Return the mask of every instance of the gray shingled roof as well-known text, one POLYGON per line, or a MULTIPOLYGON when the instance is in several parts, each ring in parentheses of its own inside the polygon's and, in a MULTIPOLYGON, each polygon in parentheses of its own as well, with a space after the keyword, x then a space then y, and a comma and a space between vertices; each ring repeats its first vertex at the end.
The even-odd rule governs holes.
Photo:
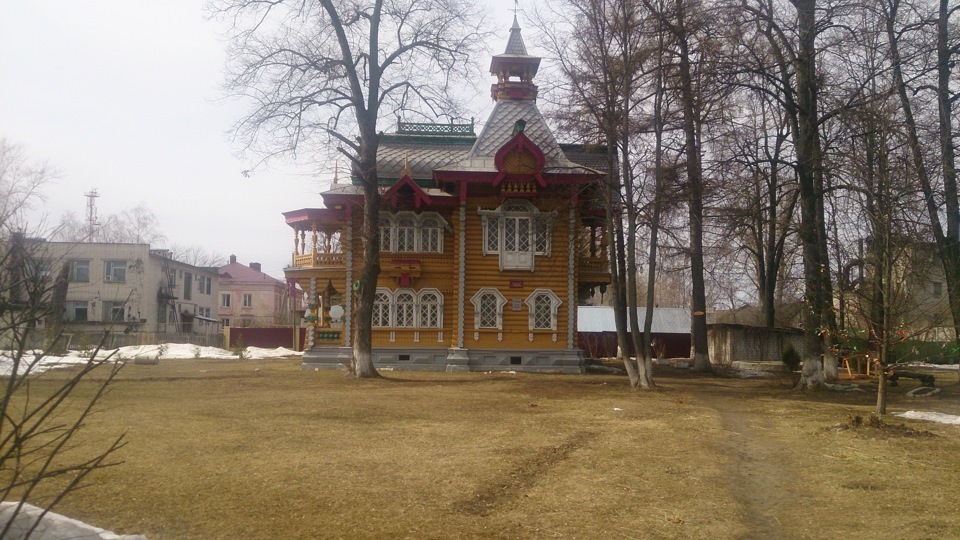
POLYGON ((506 47, 505 54, 520 55, 527 56, 527 51, 521 35, 521 31, 515 14, 513 24, 510 30, 510 36, 506 47))
POLYGON ((580 168, 565 157, 552 131, 548 126, 536 105, 535 100, 499 100, 496 104, 476 142, 466 158, 450 166, 440 167, 444 170, 479 171, 495 172, 494 155, 513 135, 518 120, 525 120, 524 134, 545 153, 544 170, 580 168))
POLYGON ((410 169, 412 179, 432 179, 432 171, 448 164, 456 162, 465 157, 471 147, 460 144, 436 144, 411 142, 407 143, 389 142, 379 145, 377 158, 378 174, 379 178, 399 178, 403 167, 405 154, 410 169))
POLYGON ((575 144, 565 144, 561 143, 560 147, 564 154, 570 161, 602 173, 606 171, 608 166, 606 152, 604 148, 593 145, 575 144))

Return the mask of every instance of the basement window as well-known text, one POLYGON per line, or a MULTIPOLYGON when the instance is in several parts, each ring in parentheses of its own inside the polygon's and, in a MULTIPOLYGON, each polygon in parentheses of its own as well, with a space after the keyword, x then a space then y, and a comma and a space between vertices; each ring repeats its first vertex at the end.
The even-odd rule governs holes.
POLYGON ((522 357, 520 356, 511 356, 510 359, 510 364, 513 365, 521 365, 522 363, 522 357))

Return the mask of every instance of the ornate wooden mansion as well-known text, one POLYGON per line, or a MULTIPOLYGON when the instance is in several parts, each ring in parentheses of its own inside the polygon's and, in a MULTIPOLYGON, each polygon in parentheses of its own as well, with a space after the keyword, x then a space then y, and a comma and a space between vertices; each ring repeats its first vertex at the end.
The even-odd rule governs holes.
MULTIPOLYGON (((496 370, 582 372, 584 357, 577 341, 577 307, 595 288, 610 283, 604 238, 601 184, 604 150, 559 144, 536 107, 537 87, 532 83, 541 59, 528 55, 515 21, 505 53, 492 58, 494 110, 478 136, 472 124, 399 124, 397 133, 382 136, 378 154, 378 173, 384 193, 379 232, 381 270, 373 313, 373 352, 377 367, 432 370, 496 370)), ((334 368, 346 364, 352 355, 354 286, 360 268, 363 194, 359 184, 336 184, 322 195, 325 208, 300 209, 283 214, 295 233, 295 253, 285 275, 309 294, 303 368, 334 368)))

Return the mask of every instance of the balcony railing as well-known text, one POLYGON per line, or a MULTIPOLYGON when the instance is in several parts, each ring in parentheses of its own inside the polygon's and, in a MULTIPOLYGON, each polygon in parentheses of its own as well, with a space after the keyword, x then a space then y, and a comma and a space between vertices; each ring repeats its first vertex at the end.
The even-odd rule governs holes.
POLYGON ((312 267, 316 268, 325 267, 343 267, 345 264, 345 258, 343 253, 308 253, 310 254, 293 255, 293 267, 312 267))
POLYGON ((610 271, 609 261, 605 258, 595 257, 582 257, 579 261, 579 269, 581 273, 593 273, 608 274, 610 271))

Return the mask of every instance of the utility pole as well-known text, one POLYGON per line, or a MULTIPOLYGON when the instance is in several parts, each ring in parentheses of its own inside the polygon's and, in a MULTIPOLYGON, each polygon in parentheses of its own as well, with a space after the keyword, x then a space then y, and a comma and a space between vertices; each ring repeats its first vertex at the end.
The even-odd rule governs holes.
POLYGON ((96 208, 96 200, 99 196, 97 189, 94 189, 84 194, 87 199, 87 241, 92 242, 95 234, 99 225, 96 208))

